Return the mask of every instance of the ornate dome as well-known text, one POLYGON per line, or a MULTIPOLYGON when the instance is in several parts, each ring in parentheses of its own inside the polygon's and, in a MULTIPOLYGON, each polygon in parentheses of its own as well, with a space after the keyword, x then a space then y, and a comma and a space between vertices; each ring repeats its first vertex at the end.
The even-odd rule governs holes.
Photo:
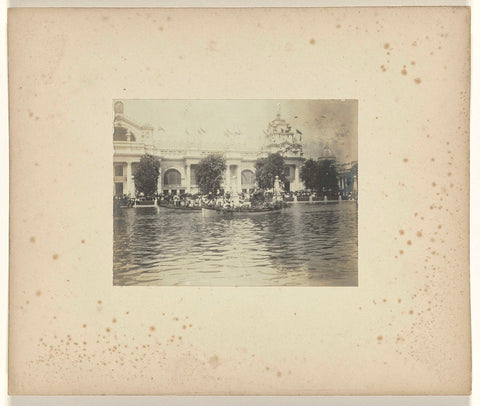
POLYGON ((329 158, 334 157, 334 154, 328 145, 329 144, 325 144, 322 154, 322 158, 329 158))
POLYGON ((269 124, 267 128, 264 132, 265 136, 265 143, 264 148, 270 152, 274 152, 278 151, 284 153, 290 152, 294 154, 298 154, 303 155, 303 152, 301 144, 302 140, 302 134, 298 129, 294 132, 291 125, 281 117, 279 110, 276 116, 269 124))

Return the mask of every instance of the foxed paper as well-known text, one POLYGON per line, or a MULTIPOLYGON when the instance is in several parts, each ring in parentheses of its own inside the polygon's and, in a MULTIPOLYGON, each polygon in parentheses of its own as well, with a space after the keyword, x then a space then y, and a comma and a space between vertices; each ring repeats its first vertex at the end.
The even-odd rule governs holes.
MULTIPOLYGON (((461 7, 324 8, 259 9, 9 9, 8 50, 9 51, 10 157, 10 248, 9 393, 39 395, 94 394, 432 395, 468 394, 472 386, 469 303, 469 169, 470 9, 461 7), (309 275, 322 267, 320 261, 307 261, 329 246, 324 240, 316 253, 305 238, 305 251, 297 239, 284 238, 283 222, 229 220, 236 227, 252 226, 247 238, 258 238, 258 244, 245 245, 244 239, 228 247, 243 246, 245 264, 222 257, 222 270, 230 271, 224 283, 216 283, 211 273, 193 280, 183 274, 196 257, 181 246, 186 238, 174 225, 198 224, 192 227, 189 245, 201 226, 205 241, 209 238, 207 227, 197 219, 187 223, 180 211, 147 221, 136 208, 126 208, 120 221, 112 209, 112 198, 131 186, 133 159, 118 161, 118 143, 135 151, 137 139, 147 153, 146 138, 152 126, 157 150, 178 150, 181 167, 174 163, 161 169, 160 192, 172 196, 193 193, 192 166, 185 151, 210 149, 230 154, 228 183, 221 188, 233 194, 250 194, 249 187, 242 187, 242 171, 255 171, 232 157, 241 148, 257 146, 253 132, 258 130, 258 149, 267 135, 275 145, 294 149, 301 145, 306 159, 333 156, 339 164, 357 161, 358 223, 332 240, 332 255, 342 259, 338 244, 354 229, 357 232, 356 279, 347 284, 307 284, 309 275), (174 121, 175 113, 151 103, 143 107, 132 106, 132 101, 271 101, 257 126, 251 130, 256 112, 246 114, 249 107, 223 114, 223 131, 208 139, 213 145, 202 145, 205 121, 213 122, 210 113, 174 121), (333 116, 321 102, 355 102, 355 157, 345 158, 347 147, 331 144, 342 137, 342 120, 325 123, 333 116), (258 277, 243 285, 237 282, 258 251, 266 246, 265 272, 286 269, 280 283, 258 283, 258 277), (311 118, 319 124, 295 123, 286 104, 319 102, 311 118), (169 279, 149 278, 145 256, 152 255, 156 269, 178 265, 169 279), (152 239, 174 241, 168 246, 168 259, 157 254, 144 228, 152 227, 152 239), (115 275, 115 243, 127 241, 121 252, 128 252, 126 265, 119 264, 123 278, 115 275), (292 277, 296 266, 306 268, 303 282, 292 277), (277 113, 286 122, 267 132, 277 113), (115 239, 116 222, 124 227, 124 239, 115 239)), ((347 181, 311 196, 312 202, 285 209, 297 214, 298 236, 307 236, 322 217, 308 224, 305 209, 346 210, 350 198, 347 181), (337 199, 336 203, 313 202, 313 198, 337 199)), ((301 197, 302 179, 295 178, 301 164, 289 163, 291 192, 282 185, 280 194, 301 197)), ((345 222, 342 214, 325 224, 326 235, 345 222)), ((208 255, 198 271, 209 271, 216 262, 208 255)), ((244 185, 252 185, 252 174, 244 173, 244 185)), ((215 243, 221 248, 229 242, 218 238, 215 243)), ((226 219, 214 220, 213 229, 226 219)))

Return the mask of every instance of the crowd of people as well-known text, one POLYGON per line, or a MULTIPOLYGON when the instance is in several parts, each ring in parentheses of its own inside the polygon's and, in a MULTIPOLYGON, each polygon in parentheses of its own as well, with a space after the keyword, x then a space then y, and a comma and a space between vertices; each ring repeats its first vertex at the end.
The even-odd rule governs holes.
POLYGON ((323 201, 326 195, 328 200, 337 200, 340 198, 343 200, 354 200, 354 195, 350 192, 343 192, 345 191, 333 192, 329 191, 324 193, 320 193, 304 190, 300 190, 302 191, 288 192, 282 194, 285 201, 309 201, 311 197, 313 201, 323 201))
MULTIPOLYGON (((200 208, 203 206, 229 208, 246 208, 264 206, 278 200, 278 196, 274 197, 272 192, 255 191, 254 193, 244 192, 233 195, 230 192, 220 193, 215 196, 211 194, 207 195, 186 193, 176 194, 164 193, 155 195, 152 199, 156 200, 158 205, 189 208, 200 208)), ((282 192, 280 196, 284 202, 321 201, 325 200, 325 195, 328 200, 338 199, 347 200, 355 199, 351 192, 347 193, 342 192, 323 194, 304 190, 292 192, 282 192)), ((137 198, 143 198, 139 196, 135 197, 129 194, 123 194, 114 197, 116 204, 125 207, 133 207, 137 198)))
POLYGON ((179 195, 173 194, 164 193, 157 196, 157 201, 159 205, 167 206, 182 207, 193 208, 197 207, 201 207, 203 202, 203 198, 201 194, 196 194, 184 193, 179 195))

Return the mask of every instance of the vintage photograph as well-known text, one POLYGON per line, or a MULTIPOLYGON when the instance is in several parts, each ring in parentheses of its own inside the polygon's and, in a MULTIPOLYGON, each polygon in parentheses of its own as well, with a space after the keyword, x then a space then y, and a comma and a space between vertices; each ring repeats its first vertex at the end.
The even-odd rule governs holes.
POLYGON ((358 116, 358 100, 113 100, 113 285, 123 286, 358 286, 358 154, 357 150, 358 116))

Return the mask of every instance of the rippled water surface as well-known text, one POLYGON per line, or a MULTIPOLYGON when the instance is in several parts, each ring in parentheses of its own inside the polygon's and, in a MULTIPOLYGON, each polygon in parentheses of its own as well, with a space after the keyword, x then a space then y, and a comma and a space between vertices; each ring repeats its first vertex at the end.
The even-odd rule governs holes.
POLYGON ((357 286, 357 207, 352 201, 328 204, 294 204, 279 213, 269 213, 252 216, 247 214, 232 218, 216 217, 203 217, 201 211, 187 211, 163 208, 124 209, 114 217, 114 244, 113 281, 115 285, 164 285, 217 286, 357 286))

